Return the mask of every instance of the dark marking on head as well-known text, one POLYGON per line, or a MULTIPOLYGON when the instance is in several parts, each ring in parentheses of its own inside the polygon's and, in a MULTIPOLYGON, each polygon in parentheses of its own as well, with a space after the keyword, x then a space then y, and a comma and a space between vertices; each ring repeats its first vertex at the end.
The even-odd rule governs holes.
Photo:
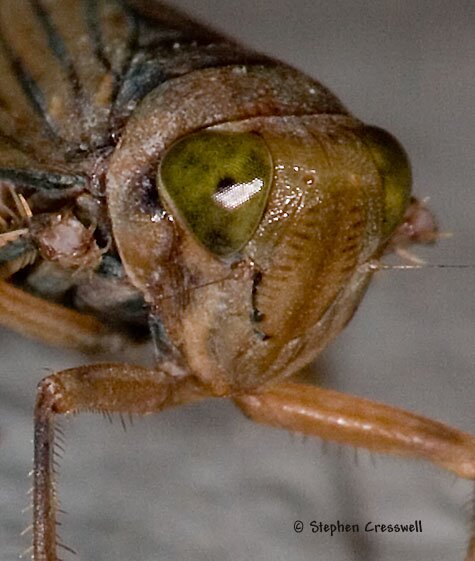
POLYGON ((271 337, 272 336, 268 335, 261 331, 256 329, 254 329, 254 332, 260 340, 264 342, 265 341, 269 340, 271 337))
POLYGON ((263 321, 265 317, 263 313, 257 308, 257 302, 256 304, 257 296, 257 291, 258 287, 262 280, 262 271, 255 271, 254 273, 252 289, 251 295, 252 309, 250 317, 253 323, 258 323, 263 321))
POLYGON ((141 179, 140 183, 137 187, 139 191, 139 207, 142 212, 152 215, 158 214, 165 216, 165 211, 161 203, 155 181, 146 176, 141 179))

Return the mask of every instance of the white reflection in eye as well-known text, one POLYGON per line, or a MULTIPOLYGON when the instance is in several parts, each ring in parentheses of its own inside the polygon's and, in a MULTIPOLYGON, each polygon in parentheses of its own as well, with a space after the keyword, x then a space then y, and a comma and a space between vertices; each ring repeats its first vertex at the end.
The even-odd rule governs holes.
POLYGON ((234 183, 229 185, 215 193, 212 197, 216 204, 227 210, 234 210, 250 200, 254 196, 260 192, 264 185, 264 181, 260 178, 256 178, 251 181, 243 183, 234 183))

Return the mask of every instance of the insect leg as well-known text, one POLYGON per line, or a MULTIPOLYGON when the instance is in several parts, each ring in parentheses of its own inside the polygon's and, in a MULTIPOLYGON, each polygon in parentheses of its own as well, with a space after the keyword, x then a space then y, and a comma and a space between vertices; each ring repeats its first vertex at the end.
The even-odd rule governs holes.
POLYGON ((243 396, 235 399, 239 407, 254 420, 278 427, 369 450, 375 452, 422 458, 454 472, 457 476, 469 479, 475 479, 475 436, 449 427, 443 424, 403 410, 380 403, 326 389, 298 383, 286 382, 261 393, 243 396))
MULTIPOLYGON (((263 392, 234 398, 236 403, 252 420, 281 428, 377 452, 425 459, 446 469, 463 478, 475 480, 475 436, 447 426, 443 424, 403 410, 380 403, 330 390, 303 384, 287 382, 263 392)), ((466 561, 475 561, 475 536, 472 536, 466 561)))
POLYGON ((91 316, 74 311, 57 304, 36 297, 6 282, 0 280, 0 325, 6 327, 24 335, 41 341, 47 344, 52 345, 82 350, 88 352, 97 352, 104 350, 113 352, 125 347, 128 343, 125 337, 108 329, 103 323, 91 316))
POLYGON ((53 450, 54 446, 54 419, 56 415, 72 413, 88 410, 110 413, 114 412, 144 414, 161 411, 165 408, 196 400, 208 396, 207 390, 191 377, 182 378, 177 380, 161 372, 123 364, 100 364, 75 368, 51 375, 39 383, 35 412, 34 504, 34 527, 33 556, 34 561, 57 561, 56 552, 57 541, 56 526, 56 516, 57 504, 54 480, 53 450))

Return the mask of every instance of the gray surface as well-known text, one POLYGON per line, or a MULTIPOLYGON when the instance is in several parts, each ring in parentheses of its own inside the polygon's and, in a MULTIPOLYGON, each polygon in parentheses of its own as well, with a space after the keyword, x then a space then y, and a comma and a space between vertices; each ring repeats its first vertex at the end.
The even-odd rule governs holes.
MULTIPOLYGON (((473 487, 425 463, 375 458, 361 451, 355 463, 353 451, 296 437, 248 422, 228 403, 202 404, 146 418, 124 433, 118 421, 111 426, 98 417, 84 415, 65 422, 67 449, 61 470, 60 491, 64 508, 70 513, 63 520, 64 541, 81 551, 77 559, 91 561, 222 560, 434 561, 461 560, 469 522, 468 504, 473 487), (413 536, 349 534, 337 536, 295 535, 291 527, 295 519, 352 522, 422 520, 424 532, 413 536)), ((455 236, 429 252, 420 251, 434 263, 475 263, 474 246, 475 174, 473 161, 475 140, 475 5, 468 1, 347 1, 289 0, 224 2, 200 0, 175 0, 234 35, 307 71, 331 87, 357 116, 392 131, 407 148, 413 163, 416 193, 427 196, 445 229, 455 236)), ((322 357, 323 384, 415 410, 473 432, 475 428, 474 401, 474 270, 429 269, 409 272, 386 272, 379 275, 353 323, 322 357)), ((28 503, 27 493, 32 446, 31 414, 36 382, 47 372, 83 363, 82 356, 50 349, 2 331, 0 391, 0 561, 11 561, 28 543, 28 537, 17 537, 31 516, 20 512, 28 503)))

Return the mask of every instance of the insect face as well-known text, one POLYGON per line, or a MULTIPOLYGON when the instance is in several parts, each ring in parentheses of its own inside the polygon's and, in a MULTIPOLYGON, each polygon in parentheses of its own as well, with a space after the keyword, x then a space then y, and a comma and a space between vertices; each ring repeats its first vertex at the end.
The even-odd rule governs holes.
MULTIPOLYGON (((346 558, 395 559, 427 542, 427 559, 462 557, 461 546, 445 544, 449 517, 462 543, 467 525, 459 507, 468 498, 469 487, 457 498, 439 533, 419 501, 424 485, 432 485, 433 471, 421 464, 418 483, 412 475, 418 469, 400 460, 391 476, 382 461, 377 471, 321 453, 313 438, 302 448, 275 431, 251 429, 245 420, 231 428, 220 404, 204 406, 195 422, 189 409, 173 416, 174 429, 166 443, 167 422, 158 418, 148 442, 138 426, 124 438, 124 448, 115 450, 106 425, 103 445, 93 452, 89 441, 78 455, 67 445, 75 467, 66 464, 58 491, 53 476, 54 426, 65 413, 95 410, 111 413, 149 413, 202 396, 229 396, 253 420, 366 448, 424 457, 473 478, 475 441, 469 435, 388 406, 326 390, 328 385, 400 406, 473 430, 472 312, 463 282, 459 285, 464 307, 457 306, 455 285, 442 295, 439 279, 423 284, 419 275, 380 275, 363 313, 358 315, 359 340, 354 329, 341 338, 338 358, 323 356, 324 388, 284 379, 328 342, 351 316, 369 277, 368 262, 396 243, 391 233, 408 202, 410 175, 405 156, 388 136, 353 119, 330 93, 303 75, 241 50, 195 28, 169 33, 165 27, 186 24, 161 5, 139 0, 87 2, 22 1, 0 3, 5 46, 2 129, 29 149, 27 158, 18 158, 17 144, 2 152, 4 177, 19 183, 18 198, 5 200, 14 211, 0 225, 3 244, 20 241, 32 212, 35 225, 63 187, 68 191, 67 206, 43 236, 25 242, 48 242, 10 261, 1 273, 16 276, 3 286, 4 325, 19 317, 20 332, 36 334, 46 342, 87 342, 81 348, 107 347, 109 327, 149 323, 162 352, 152 370, 118 363, 77 368, 83 357, 73 357, 75 368, 48 376, 40 385, 37 401, 33 557, 38 561, 57 561, 56 546, 66 541, 88 558, 189 557, 189 552, 218 558, 242 556, 244 546, 272 557, 337 559, 341 541, 346 540, 346 558), (410 536, 349 534, 338 536, 295 535, 291 527, 297 516, 307 522, 323 511, 326 519, 360 523, 422 518, 424 533, 410 536), (191 186, 174 180, 184 152, 202 142, 197 160, 214 162, 191 186), (63 259, 63 236, 56 246, 53 232, 67 230, 91 263, 88 272, 63 259), (106 487, 119 479, 122 506, 113 511, 115 533, 102 551, 103 521, 112 517, 106 487), (66 278, 73 285, 51 296, 52 269, 42 267, 51 255, 73 272, 66 278), (137 467, 154 450, 158 450, 130 523, 137 467), (95 313, 100 324, 31 297, 37 287, 40 294, 95 313), (68 488, 78 497, 63 500, 70 515, 57 536, 57 498, 68 488), (89 491, 85 534, 77 536, 81 499, 89 491), (91 125, 90 103, 99 105, 97 127, 88 136, 81 127, 91 125), (49 141, 55 134, 81 144, 78 151, 58 140, 59 152, 49 141), (223 437, 211 462, 209 451, 218 425, 223 437), (207 140, 226 137, 225 158, 207 140), (46 118, 50 134, 39 135, 38 113, 46 118), (341 508, 329 493, 336 488, 346 500, 341 508), (229 501, 224 509, 216 508, 216 490, 229 501), (177 478, 174 482, 164 473, 171 458, 177 478), (68 109, 75 100, 87 119, 68 109), (142 535, 153 532, 148 555, 142 535), (89 454, 101 459, 88 472, 89 454), (426 337, 436 342, 427 355, 426 337), (163 482, 164 493, 150 490, 163 482), (189 521, 199 511, 200 525, 189 521), (204 554, 203 535, 211 545, 204 554), (388 501, 388 481, 395 492, 388 501)), ((430 5, 430 19, 420 5, 388 10, 387 3, 355 7, 346 29, 341 11, 328 18, 329 4, 315 2, 297 29, 285 14, 298 13, 293 4, 272 3, 278 18, 259 17, 259 3, 243 1, 233 34, 258 42, 266 28, 275 41, 264 49, 277 54, 286 41, 278 26, 285 21, 295 54, 280 50, 286 60, 331 84, 358 116, 398 131, 413 156, 418 195, 431 194, 442 223, 458 236, 465 216, 472 223, 466 177, 472 97, 447 111, 447 100, 461 100, 471 65, 448 63, 445 55, 454 46, 458 61, 473 44, 471 18, 430 5), (423 36, 427 24, 434 42, 423 36), (308 42, 299 40, 310 26, 308 42), (465 24, 468 32, 460 49, 465 24)), ((43 358, 26 367, 23 344, 13 348, 16 373, 5 393, 7 409, 24 403, 29 425, 33 387, 25 372, 37 372, 39 363, 64 369, 66 360, 43 358), (12 399, 21 379, 26 386, 12 399)), ((445 262, 471 262, 472 234, 459 255, 447 255, 445 262)), ((442 476, 427 494, 441 505, 442 476)), ((13 442, 5 420, 5 447, 13 442)), ((2 357, 6 378, 13 370, 2 357)), ((237 4, 221 3, 231 13, 237 4)), ((5 511, 19 513, 20 504, 5 511)))
MULTIPOLYGON (((184 136, 166 146, 155 159, 157 200, 163 212, 149 216, 146 237, 140 241, 151 251, 141 268, 126 236, 122 240, 122 256, 131 273, 146 290, 148 298, 165 327, 172 345, 178 350, 195 375, 222 394, 253 389, 271 379, 292 374, 318 353, 347 324, 364 292, 371 274, 368 261, 378 258, 409 202, 410 174, 406 154, 392 137, 379 129, 366 127, 351 117, 318 115, 304 116, 258 117, 210 127, 184 136)), ((125 217, 113 214, 113 223, 121 230, 125 217)), ((147 221, 137 204, 137 220, 147 221)), ((112 198, 117 190, 111 181, 112 198)), ((201 120, 210 121, 214 116, 204 116, 201 120)))

